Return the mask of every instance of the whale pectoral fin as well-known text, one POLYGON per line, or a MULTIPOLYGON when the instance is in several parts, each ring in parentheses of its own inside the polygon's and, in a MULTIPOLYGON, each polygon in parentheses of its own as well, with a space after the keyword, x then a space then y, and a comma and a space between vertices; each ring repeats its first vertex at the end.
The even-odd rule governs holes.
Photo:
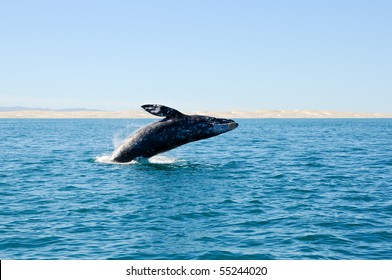
POLYGON ((172 108, 161 105, 153 104, 145 104, 147 105, 142 105, 141 107, 148 112, 156 116, 164 117, 169 118, 179 117, 184 116, 184 114, 172 108))

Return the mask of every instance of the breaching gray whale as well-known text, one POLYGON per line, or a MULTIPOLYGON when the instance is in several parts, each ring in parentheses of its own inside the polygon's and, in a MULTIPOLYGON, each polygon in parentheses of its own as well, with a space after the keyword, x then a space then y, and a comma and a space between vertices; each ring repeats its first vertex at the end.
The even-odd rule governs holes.
POLYGON ((186 115, 174 109, 161 105, 148 105, 140 106, 151 114, 165 118, 159 121, 147 125, 137 130, 115 149, 110 158, 111 161, 124 163, 129 162, 138 158, 148 158, 175 148, 187 143, 215 136, 232 130, 238 127, 238 123, 229 119, 224 119, 198 115, 186 115))

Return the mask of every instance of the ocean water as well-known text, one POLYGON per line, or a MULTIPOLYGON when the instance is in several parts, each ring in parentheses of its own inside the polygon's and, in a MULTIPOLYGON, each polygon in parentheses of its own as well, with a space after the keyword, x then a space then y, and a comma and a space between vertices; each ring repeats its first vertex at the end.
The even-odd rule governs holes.
POLYGON ((240 126, 235 130, 216 137, 186 145, 143 162, 128 164, 113 164, 107 161, 108 154, 131 132, 153 120, 119 119, 0 119, 0 259, 392 259, 392 119, 238 119, 240 126))

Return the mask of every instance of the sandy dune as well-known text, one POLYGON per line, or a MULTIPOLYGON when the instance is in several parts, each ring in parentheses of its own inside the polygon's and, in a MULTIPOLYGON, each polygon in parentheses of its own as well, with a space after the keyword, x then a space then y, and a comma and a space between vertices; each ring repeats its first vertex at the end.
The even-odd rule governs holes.
MULTIPOLYGON (((216 112, 208 111, 186 112, 190 114, 197 114, 214 116, 228 118, 392 118, 392 113, 363 113, 345 112, 327 111, 305 110, 259 110, 257 111, 238 111, 216 112)), ((0 112, 0 118, 154 118, 153 116, 141 110, 137 111, 75 111, 69 112, 65 111, 22 111, 0 112)))

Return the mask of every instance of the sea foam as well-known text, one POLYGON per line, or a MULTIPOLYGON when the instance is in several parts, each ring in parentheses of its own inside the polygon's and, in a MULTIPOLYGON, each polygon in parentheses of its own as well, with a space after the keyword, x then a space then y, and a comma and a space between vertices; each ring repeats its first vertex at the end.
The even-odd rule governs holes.
POLYGON ((171 157, 164 155, 159 155, 146 159, 148 158, 138 158, 129 162, 123 163, 113 161, 110 159, 110 155, 101 155, 103 156, 99 156, 95 157, 94 161, 98 163, 109 164, 129 165, 138 164, 171 164, 182 161, 178 159, 177 158, 171 157))

